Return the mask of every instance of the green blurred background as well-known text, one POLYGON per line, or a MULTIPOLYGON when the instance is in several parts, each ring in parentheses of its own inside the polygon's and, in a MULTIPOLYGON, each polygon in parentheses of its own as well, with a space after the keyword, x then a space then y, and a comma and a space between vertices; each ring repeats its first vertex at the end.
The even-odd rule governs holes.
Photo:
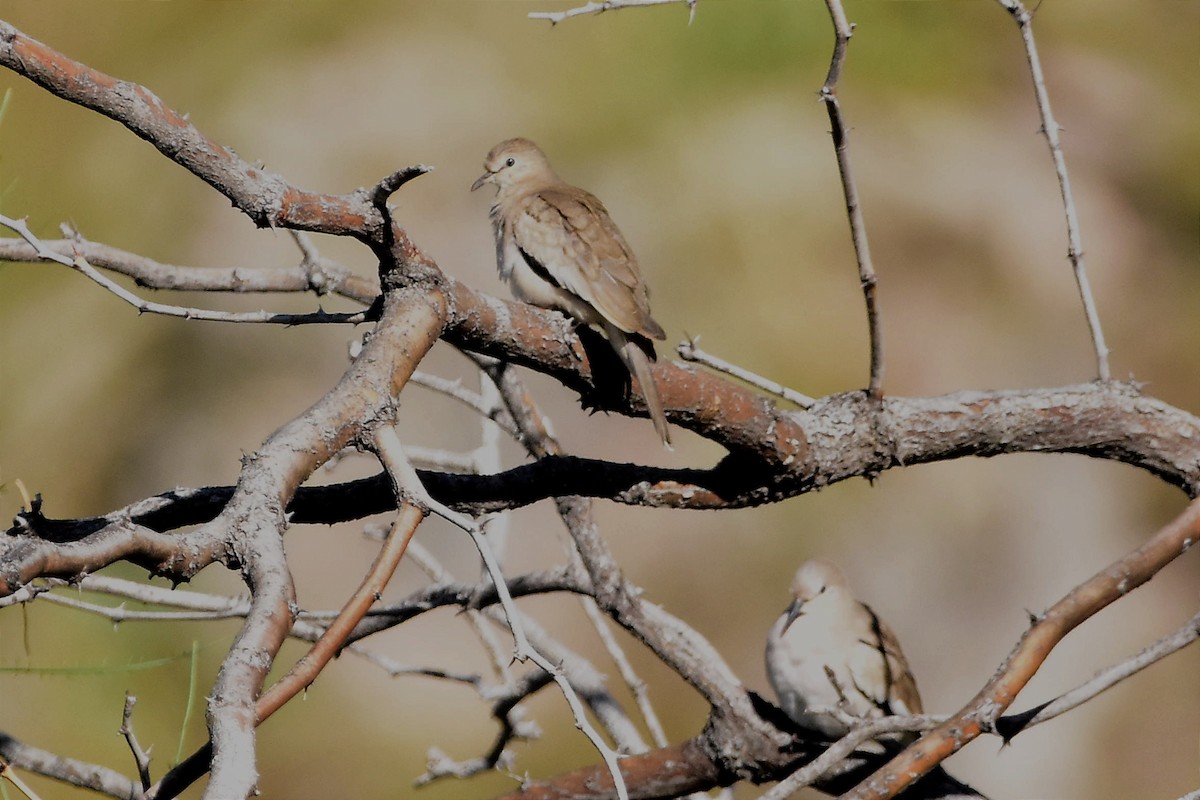
MULTIPOLYGON (((702 0, 692 27, 683 6, 609 13, 552 27, 524 15, 568 4, 509 2, 108 3, 8 0, 0 14, 23 31, 98 70, 146 85, 210 136, 305 188, 342 193, 418 161, 438 167, 392 199, 413 236, 451 275, 506 297, 495 275, 485 195, 466 191, 494 142, 519 134, 539 141, 565 178, 601 195, 637 250, 670 341, 700 334, 703 348, 813 396, 864 386, 867 354, 861 301, 824 109, 817 100, 833 39, 821 2, 702 0)), ((597 514, 629 577, 712 640, 750 688, 766 692, 760 651, 796 564, 817 554, 836 559, 902 638, 931 712, 953 712, 987 680, 1026 625, 1026 610, 1039 611, 1177 514, 1185 497, 1137 469, 1077 457, 1027 455, 902 469, 759 510, 690 514, 597 504, 597 514)), ((991 2, 853 2, 856 31, 840 90, 880 284, 890 394, 1065 385, 1092 378, 1094 361, 1069 267, 1060 202, 1015 24, 991 2)), ((351 329, 228 326, 139 315, 80 276, 55 265, 0 264, 0 513, 8 520, 21 506, 14 479, 45 496, 49 516, 98 514, 168 488, 232 483, 240 456, 321 395, 344 371, 351 329)), ((1134 376, 1162 401, 1200 412, 1200 2, 1044 0, 1035 25, 1075 187, 1090 273, 1119 378, 1134 376)), ((285 232, 259 231, 211 190, 113 122, 65 103, 6 72, 0 87, 14 92, 0 131, 0 208, 49 238, 65 220, 91 238, 170 263, 210 266, 295 264, 300 257, 285 232)), ((0 612, 0 728, 37 746, 132 771, 118 728, 124 689, 140 697, 135 723, 160 772, 175 752, 187 698, 187 658, 153 671, 128 667, 199 647, 202 696, 237 624, 120 624, 41 603, 0 612)), ((262 787, 267 797, 489 797, 512 784, 501 775, 410 789, 430 746, 467 759, 485 750, 495 732, 486 706, 469 688, 416 677, 394 678, 348 655, 261 731, 262 787)), ((952 771, 997 798, 1176 797, 1200 782, 1200 650, 1191 647, 1066 717, 1023 734, 1008 747, 982 740, 951 760, 952 771)), ((1068 638, 1017 702, 1019 710, 1056 695, 1180 625, 1197 610, 1200 576, 1192 553, 1068 638)), ((662 454, 647 421, 585 415, 567 390, 530 378, 567 448, 580 454, 666 464, 712 464, 720 450, 680 431, 676 453, 662 454)), ((305 609, 338 607, 378 548, 349 526, 295 529, 286 542, 305 609)), ((462 618, 435 612, 370 645, 404 663, 482 672, 488 663, 462 618)), ((548 738, 518 747, 517 772, 541 777, 598 760, 550 688, 528 705, 548 738)), ((479 427, 460 409, 414 387, 405 393, 402 426, 412 444, 470 449, 479 427)), ((559 562, 564 541, 549 503, 511 514, 510 572, 559 562)), ((624 636, 675 742, 699 731, 705 706, 624 636)), ((574 601, 541 597, 522 606, 615 676, 574 601)), ((432 521, 419 538, 463 578, 479 569, 467 539, 432 521)), ((157 300, 231 309, 313 309, 313 298, 162 295, 157 300)), ((320 240, 321 252, 370 274, 370 254, 348 242, 320 240)), ((426 369, 475 384, 462 358, 439 345, 426 369)), ((321 481, 370 473, 370 461, 347 458, 321 481)), ((397 598, 424 582, 406 563, 387 594, 397 598)), ((211 569, 194 586, 237 593, 239 582, 211 569)), ((33 779, 46 798, 89 796, 33 779)), ((203 741, 202 717, 185 730, 189 748, 203 741)), ((281 664, 304 651, 288 644, 281 664)))

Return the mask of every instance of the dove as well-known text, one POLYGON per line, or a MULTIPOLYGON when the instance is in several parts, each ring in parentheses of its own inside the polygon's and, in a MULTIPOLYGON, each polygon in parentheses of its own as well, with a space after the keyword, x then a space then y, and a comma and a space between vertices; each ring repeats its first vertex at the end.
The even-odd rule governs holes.
POLYGON ((600 328, 624 365, 637 380, 655 429, 667 449, 671 446, 665 413, 649 364, 656 358, 653 341, 666 338, 663 329, 651 316, 647 288, 632 250, 599 198, 560 179, 537 144, 521 137, 500 142, 486 155, 485 172, 471 187, 472 192, 490 182, 497 190, 490 217, 494 230, 498 271, 518 299, 540 307, 559 310, 580 323, 600 328))
MULTIPOLYGON (((893 632, 870 608, 855 598, 841 569, 829 561, 813 560, 805 562, 797 571, 792 586, 793 600, 768 634, 766 657, 768 677, 784 711, 796 724, 834 740, 848 733, 849 727, 842 717, 829 713, 834 708, 851 717, 865 720, 890 715, 923 714, 922 703, 913 674, 893 632)), ((907 733, 901 737, 910 741, 916 735, 907 733)))

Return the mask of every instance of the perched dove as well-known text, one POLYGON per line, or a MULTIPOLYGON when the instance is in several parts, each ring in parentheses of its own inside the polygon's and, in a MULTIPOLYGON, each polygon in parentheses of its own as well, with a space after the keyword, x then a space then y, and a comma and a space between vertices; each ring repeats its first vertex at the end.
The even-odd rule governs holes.
POLYGON ((484 174, 473 183, 472 191, 489 182, 498 188, 490 215, 495 234, 498 270, 520 300, 542 307, 560 310, 581 323, 599 326, 628 370, 636 377, 657 433, 669 449, 670 439, 664 412, 650 368, 655 355, 652 339, 665 339, 664 330, 650 315, 647 290, 632 250, 598 198, 561 180, 537 145, 528 139, 514 138, 497 144, 486 156, 484 174))
MULTIPOLYGON (((912 673, 892 631, 871 609, 854 597, 841 570, 829 561, 811 560, 800 566, 791 588, 795 599, 769 632, 766 650, 767 674, 785 713, 799 725, 835 740, 848 732, 848 724, 829 712, 832 708, 859 719, 922 713, 922 704, 912 673)), ((902 738, 915 739, 915 733, 902 738)))
MULTIPOLYGON (((864 720, 890 715, 921 714, 922 705, 915 681, 893 632, 870 608, 853 597, 842 570, 828 561, 810 560, 798 569, 791 588, 795 599, 769 632, 766 650, 767 674, 785 713, 800 726, 830 740, 839 738, 850 731, 844 716, 864 720)), ((915 800, 987 800, 986 796, 946 773, 939 765, 902 794, 915 800)), ((882 756, 917 739, 916 732, 884 735, 860 751, 876 751, 882 756)), ((845 791, 864 776, 860 774, 836 792, 845 791)), ((867 774, 876 767, 867 764, 867 774)))

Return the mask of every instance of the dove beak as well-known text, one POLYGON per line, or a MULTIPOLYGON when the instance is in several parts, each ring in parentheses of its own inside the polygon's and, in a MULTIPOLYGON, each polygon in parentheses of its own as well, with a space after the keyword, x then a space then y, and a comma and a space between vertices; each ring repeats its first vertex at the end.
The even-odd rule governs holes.
POLYGON ((490 172, 486 172, 478 178, 472 185, 470 190, 473 192, 478 189, 486 183, 493 181, 494 174, 490 172))
POLYGON ((787 631, 791 624, 804 613, 803 608, 805 601, 797 597, 788 608, 785 614, 784 624, 781 631, 781 634, 787 631))

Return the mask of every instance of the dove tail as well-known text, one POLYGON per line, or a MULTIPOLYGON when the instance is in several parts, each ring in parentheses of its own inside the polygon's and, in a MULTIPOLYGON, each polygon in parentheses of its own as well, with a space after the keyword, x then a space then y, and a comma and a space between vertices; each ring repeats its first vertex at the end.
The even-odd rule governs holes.
POLYGON ((605 329, 611 344, 624 364, 637 379, 655 429, 667 450, 672 449, 668 425, 661 400, 650 367, 650 362, 645 352, 622 331, 612 324, 606 324, 605 329))

